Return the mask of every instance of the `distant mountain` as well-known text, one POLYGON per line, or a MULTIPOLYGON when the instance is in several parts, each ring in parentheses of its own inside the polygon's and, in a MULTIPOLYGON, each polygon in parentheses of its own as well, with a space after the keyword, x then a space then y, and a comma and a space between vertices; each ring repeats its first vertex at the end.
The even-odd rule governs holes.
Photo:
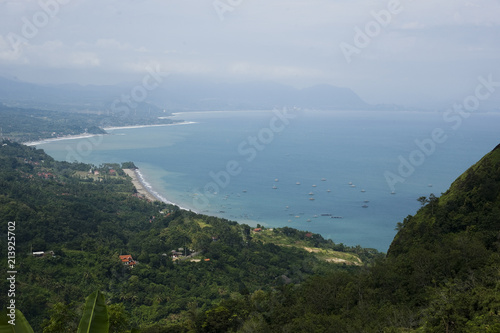
MULTIPOLYGON (((340 88, 325 84, 299 89, 287 85, 266 81, 261 81, 238 83, 215 83, 207 79, 167 76, 157 89, 148 90, 144 102, 148 106, 142 109, 147 109, 154 105, 159 109, 166 109, 171 111, 208 110, 229 110, 268 109, 277 107, 292 106, 316 109, 374 109, 348 88, 340 88)), ((28 107, 37 107, 65 111, 84 111, 103 112, 109 109, 114 101, 121 99, 123 95, 130 95, 137 83, 122 84, 113 86, 79 85, 75 84, 53 85, 43 85, 24 82, 0 77, 0 102, 13 106, 28 107)))
POLYGON ((152 92, 152 100, 156 103, 163 103, 167 109, 202 110, 216 109, 220 110, 243 109, 268 109, 276 107, 291 106, 316 109, 370 109, 374 107, 366 103, 349 88, 340 88, 325 84, 302 89, 298 89, 287 85, 266 81, 259 81, 239 83, 220 83, 182 78, 173 78, 164 83, 160 89, 152 92))

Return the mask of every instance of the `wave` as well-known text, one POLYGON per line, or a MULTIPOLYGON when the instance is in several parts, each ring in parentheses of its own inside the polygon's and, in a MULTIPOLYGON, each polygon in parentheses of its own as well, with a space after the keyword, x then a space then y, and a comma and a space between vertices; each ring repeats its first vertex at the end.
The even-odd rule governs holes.
POLYGON ((157 192, 150 183, 146 180, 144 176, 140 171, 139 169, 133 170, 136 174, 138 180, 146 190, 147 191, 153 196, 160 201, 164 202, 164 203, 178 206, 179 208, 183 210, 197 212, 187 208, 181 206, 169 200, 157 192))

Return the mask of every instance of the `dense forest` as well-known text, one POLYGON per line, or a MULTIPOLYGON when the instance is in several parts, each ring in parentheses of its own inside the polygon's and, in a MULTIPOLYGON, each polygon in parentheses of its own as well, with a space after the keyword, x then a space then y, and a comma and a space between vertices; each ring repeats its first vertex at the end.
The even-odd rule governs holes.
MULTIPOLYGON (((127 332, 134 327, 146 332, 175 331, 220 331, 218 307, 249 300, 256 295, 276 295, 289 286, 299 286, 313 276, 325 276, 337 271, 350 275, 365 269, 383 256, 375 250, 337 244, 316 234, 289 228, 255 230, 247 225, 182 210, 175 206, 140 199, 122 167, 131 167, 133 163, 93 165, 55 161, 41 150, 4 140, 0 147, 0 236, 7 239, 8 221, 15 221, 17 282, 16 303, 36 332, 75 332, 86 296, 97 290, 101 290, 108 304, 112 332, 127 332), (134 262, 124 262, 120 255, 130 255, 134 262), (319 251, 306 251, 313 248, 319 251)), ((235 320, 230 320, 232 329, 237 329, 247 318, 241 312, 235 320)), ((7 304, 7 293, 1 293, 0 302, 7 304)), ((2 290, 8 290, 8 281, 2 278, 2 290)), ((5 259, 7 248, 2 247, 0 251, 5 259)))
MULTIPOLYGON (((200 215, 158 202, 149 202, 139 198, 122 168, 134 163, 92 165, 54 161, 42 151, 5 140, 0 147, 0 234, 5 240, 9 221, 16 221, 17 305, 36 332, 76 332, 87 296, 98 290, 106 304, 110 332, 278 332, 500 332, 500 145, 457 179, 444 195, 416 198, 423 206, 415 216, 409 216, 396 225, 398 232, 386 256, 374 250, 345 246, 311 233, 290 228, 256 230, 246 225, 218 218, 200 215), (131 259, 124 263, 120 255, 130 255, 131 259)), ((1 293, 0 302, 7 304, 7 294, 1 293)), ((5 277, 2 281, 2 291, 9 288, 5 277)), ((6 247, 0 251, 6 259, 6 247)))

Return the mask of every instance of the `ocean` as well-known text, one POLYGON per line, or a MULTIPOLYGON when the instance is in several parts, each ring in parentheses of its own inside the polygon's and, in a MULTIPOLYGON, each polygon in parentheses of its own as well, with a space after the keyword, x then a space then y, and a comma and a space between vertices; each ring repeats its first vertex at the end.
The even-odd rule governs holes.
POLYGON ((36 145, 58 160, 79 161, 96 164, 132 161, 138 166, 144 179, 158 195, 184 208, 256 226, 277 227, 287 226, 320 234, 334 242, 373 248, 386 252, 395 234, 396 224, 417 211, 420 205, 416 199, 433 193, 440 196, 457 177, 500 142, 499 127, 500 113, 476 113, 461 120, 439 112, 393 111, 321 111, 280 109, 269 111, 248 111, 190 112, 174 114, 173 119, 184 120, 189 124, 167 126, 111 129, 107 136, 55 141, 36 145))

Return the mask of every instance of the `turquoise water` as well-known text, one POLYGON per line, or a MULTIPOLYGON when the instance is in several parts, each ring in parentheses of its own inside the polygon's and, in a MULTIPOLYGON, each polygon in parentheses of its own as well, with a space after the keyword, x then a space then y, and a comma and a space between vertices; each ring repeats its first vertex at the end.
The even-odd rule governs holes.
POLYGON ((197 123, 185 125, 112 130, 106 137, 58 141, 38 146, 57 159, 94 163, 134 161, 145 178, 160 195, 181 206, 202 213, 223 217, 252 225, 287 226, 318 233, 339 243, 387 250, 395 234, 394 226, 406 216, 415 213, 419 206, 416 198, 433 193, 437 195, 446 190, 452 181, 500 142, 498 128, 500 113, 477 113, 466 119, 455 129, 445 121, 441 113, 360 111, 280 111, 213 112, 179 113, 174 118, 197 123), (386 179, 387 171, 405 181, 389 185, 386 179), (412 173, 400 167, 401 159, 414 162, 412 173), (440 139, 429 145, 433 132, 440 128, 434 138, 440 139), (415 139, 428 144, 420 149, 415 139), (321 214, 330 214, 341 218, 332 218, 321 214))

